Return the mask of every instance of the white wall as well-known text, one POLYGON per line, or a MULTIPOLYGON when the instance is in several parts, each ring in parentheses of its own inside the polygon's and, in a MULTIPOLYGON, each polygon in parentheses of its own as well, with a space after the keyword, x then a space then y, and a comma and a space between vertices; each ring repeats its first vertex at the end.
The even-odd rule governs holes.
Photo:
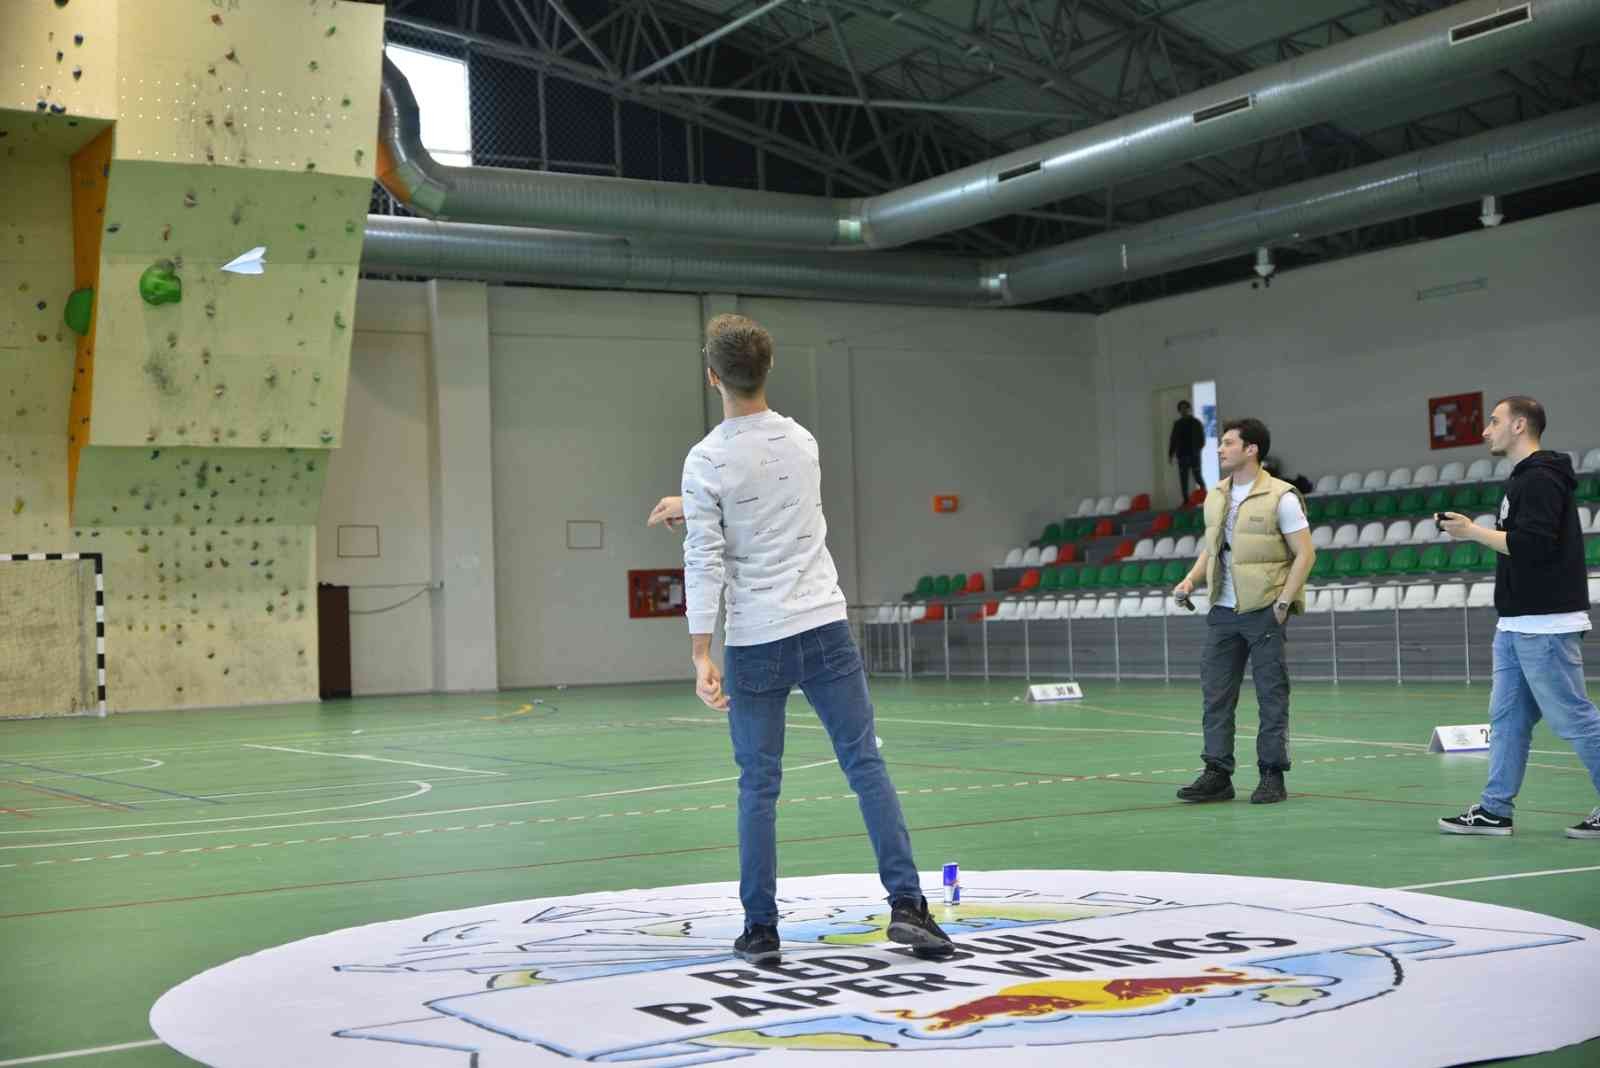
POLYGON ((1112 413, 1099 452, 1101 491, 1147 486, 1153 461, 1150 391, 1203 378, 1216 378, 1221 417, 1257 416, 1273 431, 1272 452, 1314 479, 1321 474, 1481 457, 1481 447, 1429 450, 1426 401, 1431 396, 1483 390, 1486 405, 1511 392, 1527 392, 1545 403, 1551 426, 1545 443, 1553 449, 1600 445, 1593 414, 1600 405, 1600 303, 1596 299, 1600 262, 1600 207, 1591 207, 1283 274, 1266 290, 1251 290, 1247 282, 1120 310, 1099 318, 1101 409, 1112 413), (1482 277, 1489 285, 1483 290, 1419 302, 1417 291, 1482 277))

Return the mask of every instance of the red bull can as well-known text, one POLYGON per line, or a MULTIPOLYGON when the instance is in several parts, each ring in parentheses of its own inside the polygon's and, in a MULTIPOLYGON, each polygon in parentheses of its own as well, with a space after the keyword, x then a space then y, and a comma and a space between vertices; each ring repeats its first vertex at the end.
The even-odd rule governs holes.
POLYGON ((960 904, 959 864, 955 862, 948 862, 943 865, 942 875, 943 903, 947 906, 952 906, 960 904))

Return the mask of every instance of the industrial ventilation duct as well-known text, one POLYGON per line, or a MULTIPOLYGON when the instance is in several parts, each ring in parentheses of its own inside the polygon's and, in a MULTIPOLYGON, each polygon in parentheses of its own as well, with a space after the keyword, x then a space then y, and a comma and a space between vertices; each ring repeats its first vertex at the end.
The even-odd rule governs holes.
POLYGON ((1503 67, 1531 54, 1572 46, 1600 35, 1600 3, 1595 0, 1541 0, 1509 5, 1502 0, 1467 0, 1437 12, 1182 96, 1153 108, 865 200, 830 199, 685 184, 440 165, 422 148, 416 102, 402 74, 385 62, 378 177, 396 197, 417 213, 438 219, 715 242, 825 249, 891 248, 1108 186, 1394 99, 1416 96, 1431 86, 1503 67))
POLYGON ((855 257, 703 245, 376 216, 369 217, 362 267, 368 272, 525 281, 561 285, 750 293, 814 298, 992 306, 1025 304, 1244 254, 1263 245, 1297 241, 1600 171, 1600 105, 1591 105, 1273 191, 1164 218, 1152 223, 1003 260, 983 261, 889 253, 855 257))

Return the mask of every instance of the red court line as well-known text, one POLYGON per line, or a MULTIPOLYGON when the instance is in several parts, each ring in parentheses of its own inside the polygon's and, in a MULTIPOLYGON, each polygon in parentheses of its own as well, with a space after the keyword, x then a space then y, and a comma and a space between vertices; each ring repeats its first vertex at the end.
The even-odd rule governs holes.
POLYGON ((26 811, 13 809, 0 806, 0 813, 14 815, 25 818, 34 818, 32 814, 26 811))

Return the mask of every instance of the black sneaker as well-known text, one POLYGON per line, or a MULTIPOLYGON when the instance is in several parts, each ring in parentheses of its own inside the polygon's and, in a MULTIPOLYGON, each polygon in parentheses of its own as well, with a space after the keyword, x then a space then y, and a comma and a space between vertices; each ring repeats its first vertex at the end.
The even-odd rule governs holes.
POLYGON ((1193 783, 1178 790, 1176 795, 1179 800, 1192 803, 1230 800, 1235 797, 1235 791, 1231 784, 1231 774, 1209 764, 1199 777, 1193 783))
POLYGON ((1600 807, 1596 807, 1585 820, 1567 829, 1565 833, 1567 837, 1575 839, 1600 839, 1600 807))
POLYGON ((776 925, 752 924, 734 941, 734 954, 744 961, 757 964, 777 961, 780 957, 780 943, 776 925))
POLYGON ((1509 817, 1500 817, 1487 812, 1478 803, 1469 807, 1467 811, 1457 816, 1439 819, 1438 824, 1442 833, 1465 835, 1498 836, 1510 836, 1513 832, 1513 820, 1509 817))
POLYGON ((1286 801, 1287 795, 1283 772, 1279 770, 1262 770, 1259 784, 1249 799, 1251 804, 1268 804, 1286 801))
POLYGON ((928 958, 942 958, 954 953, 955 947, 953 942, 931 917, 925 898, 920 897, 914 900, 906 899, 892 903, 891 921, 886 931, 891 941, 911 947, 916 956, 928 958))

